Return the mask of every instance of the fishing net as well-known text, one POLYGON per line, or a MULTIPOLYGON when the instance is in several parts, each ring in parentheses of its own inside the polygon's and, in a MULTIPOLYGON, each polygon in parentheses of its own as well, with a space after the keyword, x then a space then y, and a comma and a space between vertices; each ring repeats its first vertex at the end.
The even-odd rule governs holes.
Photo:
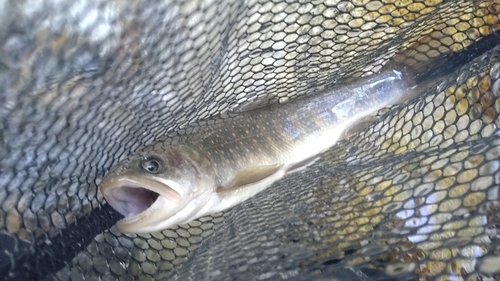
POLYGON ((341 1, 103 1, 22 1, 0 2, 0 276, 13 280, 438 280, 500 280, 500 201, 500 137, 498 133, 500 105, 500 47, 491 45, 476 56, 465 56, 469 62, 446 73, 437 85, 423 90, 417 98, 379 113, 380 119, 363 131, 337 144, 313 165, 274 184, 271 188, 230 210, 164 231, 145 235, 121 235, 113 226, 121 216, 108 206, 97 188, 104 174, 120 160, 168 133, 188 134, 191 126, 209 126, 214 118, 230 118, 236 110, 292 101, 298 97, 316 93, 348 78, 369 76, 391 61, 413 66, 452 54, 465 53, 500 28, 498 1, 373 1, 363 0, 341 1))

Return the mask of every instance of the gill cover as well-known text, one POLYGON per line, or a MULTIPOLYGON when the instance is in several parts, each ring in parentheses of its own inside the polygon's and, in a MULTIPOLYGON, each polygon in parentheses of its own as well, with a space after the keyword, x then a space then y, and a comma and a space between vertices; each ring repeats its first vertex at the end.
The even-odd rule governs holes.
POLYGON ((124 161, 108 173, 100 185, 101 191, 110 206, 126 217, 117 223, 118 231, 126 233, 147 233, 162 230, 180 224, 186 223, 203 214, 216 187, 216 179, 212 164, 206 156, 194 149, 184 146, 166 148, 158 152, 150 148, 124 161))

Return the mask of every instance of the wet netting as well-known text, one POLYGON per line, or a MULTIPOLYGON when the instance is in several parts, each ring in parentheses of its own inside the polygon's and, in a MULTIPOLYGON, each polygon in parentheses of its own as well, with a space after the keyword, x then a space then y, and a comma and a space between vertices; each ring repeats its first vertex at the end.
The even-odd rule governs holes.
POLYGON ((323 1, 157 1, 151 0, 117 1, 2 0, 0 6, 0 276, 7 280, 475 280, 500 280, 500 134, 500 46, 484 43, 500 29, 498 1, 381 0, 323 1), (437 84, 424 90, 416 98, 378 113, 381 118, 363 131, 337 144, 313 165, 278 182, 265 191, 230 210, 157 233, 145 235, 123 235, 113 225, 122 217, 106 204, 98 188, 101 178, 120 160, 169 133, 188 134, 190 126, 210 126, 209 118, 230 118, 241 109, 294 101, 295 97, 311 95, 348 78, 369 76, 391 62, 411 66, 458 54, 466 63, 447 72, 437 84))

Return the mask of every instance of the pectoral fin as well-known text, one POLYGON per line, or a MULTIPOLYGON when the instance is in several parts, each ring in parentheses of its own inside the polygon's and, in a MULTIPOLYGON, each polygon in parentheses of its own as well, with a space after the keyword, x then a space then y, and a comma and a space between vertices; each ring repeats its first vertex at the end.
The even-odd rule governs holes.
POLYGON ((320 159, 320 157, 315 155, 316 156, 311 157, 297 163, 296 163, 288 169, 288 174, 296 172, 301 170, 304 169, 310 165, 311 165, 319 159, 320 159))
POLYGON ((339 140, 345 139, 350 137, 355 134, 363 130, 373 123, 379 119, 379 115, 371 115, 373 116, 368 116, 359 120, 356 122, 350 125, 343 133, 340 137, 339 140))
POLYGON ((211 209, 214 212, 225 210, 238 204, 252 197, 268 187, 273 183, 282 178, 285 174, 282 163, 278 165, 257 166, 246 168, 239 173, 225 186, 217 188, 217 195, 219 198, 218 204, 211 209))
POLYGON ((237 189, 247 185, 254 184, 268 178, 280 170, 283 165, 268 165, 266 166, 257 166, 246 168, 236 175, 222 191, 225 192, 231 190, 237 189))

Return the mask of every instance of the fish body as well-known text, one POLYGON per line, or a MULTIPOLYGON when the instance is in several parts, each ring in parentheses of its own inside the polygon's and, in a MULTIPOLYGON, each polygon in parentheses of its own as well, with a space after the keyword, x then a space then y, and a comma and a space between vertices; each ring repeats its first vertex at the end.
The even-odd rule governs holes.
POLYGON ((228 209, 257 194, 288 174, 301 169, 314 161, 318 155, 334 145, 339 140, 345 137, 346 133, 368 117, 373 116, 381 109, 401 102, 413 96, 414 82, 398 70, 387 70, 367 78, 361 78, 354 82, 317 95, 282 105, 274 105, 244 113, 236 120, 214 124, 176 141, 171 139, 153 144, 125 160, 107 174, 100 186, 102 192, 108 203, 126 218, 116 223, 119 231, 138 233, 158 231, 188 222, 202 216, 228 209))
POLYGON ((285 176, 309 165, 321 154, 340 140, 366 127, 379 110, 409 100, 437 82, 441 76, 457 69, 500 43, 500 35, 494 32, 459 52, 445 54, 430 61, 405 66, 394 60, 385 65, 379 73, 338 86, 331 90, 281 105, 274 105, 242 113, 236 120, 209 124, 199 128, 195 133, 170 137, 158 141, 122 161, 107 174, 99 186, 107 202, 125 217, 117 223, 118 230, 127 233, 145 233, 158 231, 189 222, 194 219, 230 208, 257 194, 285 176))

